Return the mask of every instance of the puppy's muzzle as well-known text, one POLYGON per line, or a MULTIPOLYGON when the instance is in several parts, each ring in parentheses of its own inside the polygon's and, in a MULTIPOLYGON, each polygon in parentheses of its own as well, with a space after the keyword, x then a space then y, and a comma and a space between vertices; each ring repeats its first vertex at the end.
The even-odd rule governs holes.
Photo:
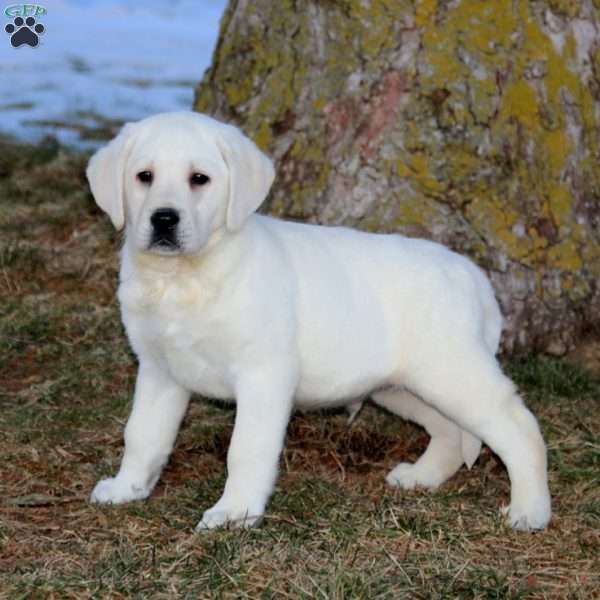
POLYGON ((179 249, 179 243, 177 233, 177 227, 180 221, 180 217, 177 210, 170 208, 159 208, 152 213, 150 217, 150 222, 152 226, 152 234, 150 244, 150 248, 157 247, 174 250, 179 249))

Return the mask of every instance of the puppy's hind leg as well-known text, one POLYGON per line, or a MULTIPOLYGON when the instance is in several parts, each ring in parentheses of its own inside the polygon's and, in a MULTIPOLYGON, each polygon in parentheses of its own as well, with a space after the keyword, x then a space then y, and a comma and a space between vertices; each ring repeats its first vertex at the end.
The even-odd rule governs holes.
POLYGON ((507 468, 511 484, 511 502, 507 511, 509 524, 518 529, 540 529, 546 526, 551 516, 550 497, 548 486, 546 448, 536 419, 526 407, 511 380, 503 374, 495 358, 488 350, 477 345, 470 347, 455 348, 453 352, 445 352, 443 357, 431 357, 431 369, 410 381, 410 388, 424 397, 443 414, 485 442, 502 460, 507 468))
POLYGON ((404 389, 400 388, 377 392, 371 397, 376 403, 406 419, 423 426, 432 438, 425 452, 414 464, 400 463, 389 473, 386 479, 390 485, 399 486, 405 489, 411 489, 417 486, 436 488, 456 473, 465 461, 470 468, 478 457, 481 445, 480 441, 461 429, 455 424, 415 395, 404 389))

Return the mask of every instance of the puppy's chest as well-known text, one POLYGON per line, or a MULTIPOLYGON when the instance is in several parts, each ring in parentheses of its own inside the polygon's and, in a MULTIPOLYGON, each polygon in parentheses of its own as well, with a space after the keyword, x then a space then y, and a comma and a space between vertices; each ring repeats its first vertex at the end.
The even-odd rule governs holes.
POLYGON ((147 355, 166 368, 174 379, 187 389, 212 397, 227 398, 232 396, 231 379, 229 375, 230 352, 224 335, 227 328, 213 303, 205 303, 198 295, 195 300, 188 289, 185 295, 168 293, 152 298, 148 294, 132 304, 131 298, 120 292, 124 322, 133 348, 141 360, 147 355))

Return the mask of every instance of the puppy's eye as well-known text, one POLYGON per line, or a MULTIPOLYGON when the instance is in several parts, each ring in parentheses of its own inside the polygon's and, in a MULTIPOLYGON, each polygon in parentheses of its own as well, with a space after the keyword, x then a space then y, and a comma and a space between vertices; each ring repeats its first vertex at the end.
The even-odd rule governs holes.
POLYGON ((137 174, 137 179, 141 182, 145 184, 151 184, 153 180, 153 173, 150 171, 142 171, 137 174))
POLYGON ((193 186, 202 186, 207 184, 210 180, 210 179, 207 175, 200 173, 193 173, 190 178, 190 184, 193 186))

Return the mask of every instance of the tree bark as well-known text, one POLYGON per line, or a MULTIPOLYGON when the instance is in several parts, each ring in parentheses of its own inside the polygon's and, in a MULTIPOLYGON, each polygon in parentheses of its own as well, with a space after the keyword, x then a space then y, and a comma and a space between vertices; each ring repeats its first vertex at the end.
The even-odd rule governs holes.
POLYGON ((348 225, 370 231, 395 232, 433 239, 471 257, 490 274, 506 319, 504 350, 540 350, 562 355, 586 334, 598 332, 600 309, 600 235, 597 228, 600 217, 600 67, 599 0, 303 0, 229 0, 212 65, 197 88, 195 108, 239 125, 276 160, 279 175, 263 210, 276 215, 313 222, 348 225))

